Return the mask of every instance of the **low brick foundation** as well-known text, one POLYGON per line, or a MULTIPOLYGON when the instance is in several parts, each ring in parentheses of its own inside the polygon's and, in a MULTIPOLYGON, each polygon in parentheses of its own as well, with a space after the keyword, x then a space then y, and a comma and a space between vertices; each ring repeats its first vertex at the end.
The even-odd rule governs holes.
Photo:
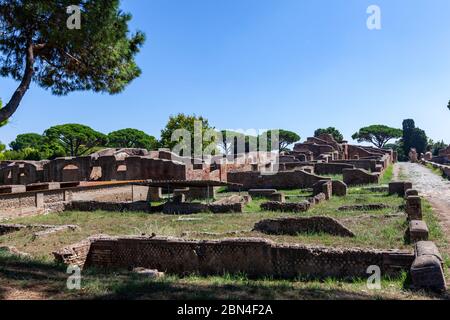
POLYGON ((108 202, 86 201, 73 201, 71 204, 67 205, 66 209, 69 210, 87 212, 101 211, 124 212, 144 212, 151 213, 152 209, 149 203, 145 201, 137 202, 120 202, 122 203, 114 202, 108 202))
MULTIPOLYGON (((241 190, 259 189, 287 189, 310 188, 319 181, 324 180, 332 180, 326 177, 322 177, 299 170, 294 171, 284 171, 269 175, 264 175, 259 172, 228 172, 228 182, 240 184, 242 185, 241 190)), ((230 191, 240 191, 238 187, 231 186, 230 191)))
POLYGON ((268 234, 281 235, 296 235, 300 233, 325 233, 342 237, 355 237, 354 233, 347 228, 338 221, 329 217, 302 217, 300 218, 287 218, 263 220, 255 224, 254 231, 257 231, 268 234))
POLYGON ((226 273, 234 274, 243 273, 253 278, 269 277, 290 279, 301 276, 308 276, 322 278, 328 277, 347 278, 367 276, 367 268, 375 264, 381 268, 383 275, 392 275, 410 268, 415 254, 403 251, 390 251, 354 249, 341 249, 278 244, 264 239, 227 239, 219 241, 191 241, 169 238, 130 237, 125 238, 115 237, 104 237, 102 238, 93 238, 78 244, 70 246, 54 253, 56 261, 67 264, 75 264, 86 267, 105 268, 121 268, 131 270, 138 267, 153 269, 172 274, 185 275, 195 273, 203 275, 222 275, 226 273))
POLYGON ((373 211, 385 209, 390 208, 392 208, 388 205, 384 204, 365 204, 363 205, 357 205, 343 206, 338 208, 339 211, 373 211))
POLYGON ((311 206, 311 203, 307 201, 300 202, 296 203, 289 203, 275 202, 271 201, 273 202, 267 202, 260 205, 261 209, 267 211, 271 211, 292 212, 304 212, 308 211, 311 206))

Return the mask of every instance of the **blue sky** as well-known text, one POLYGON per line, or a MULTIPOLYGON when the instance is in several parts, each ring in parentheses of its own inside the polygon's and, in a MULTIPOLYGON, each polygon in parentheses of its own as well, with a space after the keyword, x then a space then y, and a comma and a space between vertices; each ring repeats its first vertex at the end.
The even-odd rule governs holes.
MULTIPOLYGON (((122 8, 133 15, 131 30, 139 29, 146 33, 147 41, 137 60, 144 73, 121 94, 113 96, 85 92, 73 93, 65 97, 57 97, 33 85, 9 125, 0 129, 0 140, 8 144, 17 134, 29 132, 41 133, 49 126, 66 123, 84 123, 104 133, 128 127, 137 128, 158 137, 169 116, 181 112, 206 116, 217 129, 252 129, 283 128, 297 132, 304 138, 311 136, 316 128, 334 126, 341 130, 347 139, 361 126, 381 123, 400 128, 403 119, 412 118, 432 139, 450 141, 450 112, 446 107, 450 94, 450 1, 443 0, 172 0, 123 0, 122 8), (382 13, 382 31, 369 31, 366 27, 366 8, 372 4, 379 5, 382 13)), ((6 102, 18 84, 9 79, 0 78, 0 97, 6 102)))

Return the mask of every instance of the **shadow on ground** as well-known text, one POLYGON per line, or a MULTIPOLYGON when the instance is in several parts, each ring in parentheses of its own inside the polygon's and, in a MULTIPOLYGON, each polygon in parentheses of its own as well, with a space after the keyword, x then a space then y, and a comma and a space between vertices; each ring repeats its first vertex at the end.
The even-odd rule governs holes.
MULTIPOLYGON (((213 300, 217 299, 250 300, 256 299, 267 300, 275 299, 294 300, 330 300, 341 299, 360 300, 390 298, 402 298, 401 296, 385 297, 382 293, 375 295, 359 290, 348 290, 337 285, 322 285, 317 282, 306 284, 292 281, 266 281, 236 280, 217 277, 206 278, 196 277, 181 278, 173 276, 168 276, 157 280, 153 280, 127 272, 116 272, 104 273, 94 270, 85 271, 82 275, 82 290, 69 291, 66 287, 67 280, 66 267, 49 262, 23 259, 0 252, 0 300, 9 299, 51 299, 64 300, 69 299, 134 300, 182 300, 186 299, 195 300, 213 300)), ((444 298, 430 295, 423 298, 444 298)), ((450 296, 450 291, 446 296, 450 296)))

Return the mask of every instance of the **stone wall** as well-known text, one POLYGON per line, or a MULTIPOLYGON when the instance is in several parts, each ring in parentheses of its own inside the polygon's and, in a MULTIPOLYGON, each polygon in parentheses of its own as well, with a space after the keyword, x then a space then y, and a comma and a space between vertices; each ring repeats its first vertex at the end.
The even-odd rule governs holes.
POLYGON ((183 203, 167 202, 162 207, 162 211, 164 214, 185 215, 203 213, 211 212, 214 213, 242 213, 244 205, 243 203, 211 204, 195 203, 191 203, 187 202, 183 203))
POLYGON ((309 210, 312 204, 311 202, 307 201, 298 202, 294 203, 286 203, 273 201, 269 201, 269 202, 262 203, 260 206, 262 210, 269 211, 291 212, 297 212, 295 213, 305 212, 309 210))
POLYGON ((54 253, 55 259, 60 262, 68 264, 75 263, 88 267, 132 269, 138 267, 153 269, 172 274, 185 275, 196 273, 203 275, 222 275, 226 273, 236 274, 243 273, 252 278, 268 277, 281 278, 294 278, 299 276, 348 278, 353 277, 367 277, 367 268, 372 265, 379 265, 384 275, 396 274, 400 271, 409 269, 414 258, 413 253, 402 251, 387 251, 356 249, 342 249, 276 244, 271 241, 260 239, 227 239, 219 241, 190 241, 178 239, 166 238, 131 237, 125 238, 111 237, 92 239, 81 244, 74 245, 54 253))
POLYGON ((318 163, 314 164, 314 170, 315 174, 320 175, 329 175, 342 174, 344 169, 353 169, 356 167, 352 164, 348 163, 318 163))
POLYGON ((80 211, 85 212, 103 211, 118 212, 152 212, 151 207, 149 203, 145 201, 133 202, 109 202, 87 201, 74 201, 66 206, 66 210, 80 211))
MULTIPOLYGON (((149 155, 140 155, 120 153, 118 154, 59 158, 49 161, 10 161, 0 165, 0 184, 7 185, 22 185, 40 182, 97 181, 110 181, 143 180, 149 179, 160 180, 186 180, 189 176, 204 179, 209 178, 210 171, 210 167, 205 165, 199 170, 195 170, 194 166, 170 160, 157 158, 153 158, 149 155)), ((220 172, 215 175, 220 179, 220 172)))
POLYGON ((0 219, 9 218, 7 219, 16 218, 25 215, 34 215, 52 212, 58 212, 63 211, 66 205, 73 201, 119 202, 127 202, 146 201, 148 196, 148 187, 142 186, 135 186, 127 184, 103 185, 62 189, 27 192, 11 194, 0 194, 0 219))
POLYGON ((318 217, 283 218, 263 220, 255 224, 254 231, 259 231, 267 234, 284 235, 296 235, 300 233, 327 233, 335 236, 348 237, 355 237, 354 233, 347 228, 338 221, 329 217, 318 217))
MULTIPOLYGON (((311 188, 316 183, 321 180, 331 180, 331 179, 322 177, 302 171, 283 171, 285 172, 280 172, 270 175, 263 175, 259 172, 228 172, 228 182, 232 183, 243 184, 242 190, 259 189, 286 189, 311 188)), ((240 191, 236 187, 231 189, 234 191, 240 191)))
POLYGON ((343 179, 345 184, 349 186, 362 185, 371 184, 375 184, 379 183, 379 174, 375 173, 371 173, 362 169, 344 169, 343 172, 343 179))

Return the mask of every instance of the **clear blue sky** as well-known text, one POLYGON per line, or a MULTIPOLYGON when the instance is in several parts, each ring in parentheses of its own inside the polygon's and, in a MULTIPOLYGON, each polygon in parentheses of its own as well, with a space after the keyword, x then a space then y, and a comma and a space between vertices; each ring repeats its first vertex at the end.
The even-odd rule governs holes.
MULTIPOLYGON (((138 128, 158 137, 169 116, 181 112, 206 116, 217 129, 283 128, 297 132, 304 138, 311 136, 316 128, 334 126, 341 130, 347 139, 360 127, 380 123, 401 127, 402 119, 411 118, 435 140, 442 139, 450 143, 450 112, 446 107, 450 94, 450 1, 445 0, 155 0, 123 0, 123 9, 133 14, 131 30, 139 29, 147 33, 147 42, 137 60, 144 73, 121 94, 113 96, 84 92, 71 94, 65 97, 56 97, 33 85, 10 124, 0 130, 0 140, 8 144, 17 134, 29 132, 41 133, 49 126, 66 123, 84 123, 104 133, 127 127, 138 128), (382 12, 382 31, 369 31, 366 27, 366 8, 372 4, 380 5, 382 12)), ((17 84, 9 79, 0 78, 0 97, 7 101, 17 84)))

